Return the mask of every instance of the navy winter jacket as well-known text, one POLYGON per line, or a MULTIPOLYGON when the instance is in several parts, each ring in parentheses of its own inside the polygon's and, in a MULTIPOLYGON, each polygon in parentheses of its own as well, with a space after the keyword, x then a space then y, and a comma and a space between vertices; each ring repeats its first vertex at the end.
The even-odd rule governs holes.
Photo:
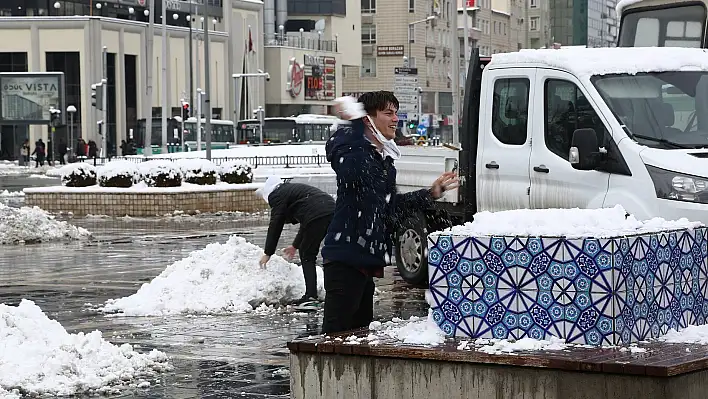
POLYGON ((344 263, 358 268, 377 269, 389 264, 393 245, 393 236, 396 224, 403 216, 429 207, 433 200, 430 191, 425 189, 405 194, 398 194, 396 187, 396 171, 392 158, 384 158, 364 135, 364 125, 361 119, 353 121, 350 125, 341 125, 326 145, 327 159, 336 173, 338 189, 334 215, 325 238, 322 253, 323 260, 344 263))

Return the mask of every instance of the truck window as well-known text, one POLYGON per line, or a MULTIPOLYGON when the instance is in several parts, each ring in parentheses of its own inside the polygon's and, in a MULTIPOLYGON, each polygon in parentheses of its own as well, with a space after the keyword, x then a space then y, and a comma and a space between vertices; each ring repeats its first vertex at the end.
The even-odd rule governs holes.
POLYGON ((506 78, 497 80, 494 85, 493 103, 492 112, 492 131, 494 135, 501 143, 509 145, 522 145, 526 142, 527 138, 528 106, 530 84, 528 79, 524 78, 506 78))
POLYGON ((695 5, 677 6, 672 4, 665 7, 655 8, 641 8, 634 10, 628 10, 622 18, 619 37, 619 47, 701 47, 704 30, 704 22, 706 18, 706 10, 704 6, 699 4, 695 5))
POLYGON ((585 96, 574 83, 564 80, 550 79, 545 82, 544 98, 545 120, 545 142, 548 149, 563 159, 567 160, 574 131, 578 129, 587 128, 593 128, 598 135, 598 142, 602 144, 606 133, 605 125, 598 116, 585 96))

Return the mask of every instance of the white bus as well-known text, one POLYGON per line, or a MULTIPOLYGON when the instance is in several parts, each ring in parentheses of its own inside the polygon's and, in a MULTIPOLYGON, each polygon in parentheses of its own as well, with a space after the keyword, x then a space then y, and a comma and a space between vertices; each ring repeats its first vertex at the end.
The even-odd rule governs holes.
MULTIPOLYGON (((223 120, 211 119, 212 143, 212 149, 223 149, 231 147, 236 144, 236 140, 234 132, 234 122, 227 120, 223 120)), ((197 150, 197 138, 196 134, 197 128, 197 121, 195 117, 189 117, 184 124, 184 140, 190 152, 197 150)), ((201 119, 201 150, 205 150, 206 146, 205 119, 201 119)), ((182 124, 182 118, 176 115, 174 118, 178 124, 182 124)))
MULTIPOLYGON (((323 143, 327 141, 331 135, 330 127, 339 121, 338 117, 327 115, 303 114, 298 116, 286 117, 269 117, 265 118, 263 136, 264 142, 269 143, 295 143, 306 142, 323 143)), ((239 144, 251 144, 260 142, 259 123, 257 119, 239 120, 236 127, 237 140, 239 144)))

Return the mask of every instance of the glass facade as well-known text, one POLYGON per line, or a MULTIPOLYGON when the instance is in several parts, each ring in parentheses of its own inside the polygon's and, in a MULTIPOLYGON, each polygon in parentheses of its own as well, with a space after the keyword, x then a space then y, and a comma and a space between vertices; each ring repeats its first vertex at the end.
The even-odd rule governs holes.
POLYGON ((617 24, 615 12, 616 0, 551 0, 550 14, 551 18, 551 35, 554 42, 567 46, 576 45, 586 45, 590 47, 607 47, 614 46, 616 41, 616 28, 617 24))
POLYGON ((346 15, 346 0, 288 0, 288 13, 294 15, 346 15))
MULTIPOLYGON (((0 159, 10 160, 14 160, 19 158, 20 151, 23 141, 29 137, 29 130, 27 126, 0 125, 0 159)), ((0 55, 0 72, 28 72, 28 57, 26 52, 2 52, 0 55)), ((35 145, 31 142, 31 148, 35 145)))

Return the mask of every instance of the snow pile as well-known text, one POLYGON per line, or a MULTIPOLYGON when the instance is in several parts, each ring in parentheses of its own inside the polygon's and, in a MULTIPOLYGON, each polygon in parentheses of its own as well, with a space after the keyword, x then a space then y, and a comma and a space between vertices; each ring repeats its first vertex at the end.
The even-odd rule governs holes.
POLYGON ((216 175, 217 171, 216 166, 210 161, 206 159, 194 158, 182 158, 174 161, 184 175, 184 179, 188 180, 196 178, 205 177, 211 174, 216 175))
MULTIPOLYGON (((232 312, 250 312, 261 304, 277 304, 300 298, 304 294, 305 288, 301 268, 276 255, 272 256, 265 270, 260 268, 259 260, 263 254, 262 249, 240 237, 233 236, 225 243, 212 243, 167 267, 163 272, 149 283, 144 284, 135 294, 124 298, 108 300, 101 310, 105 312, 120 312, 129 316, 144 316, 186 313, 199 314, 212 314, 232 312)), ((321 297, 324 298, 322 269, 318 267, 318 285, 321 297)))
POLYGON ((406 321, 396 318, 391 321, 383 323, 375 321, 370 324, 369 328, 373 333, 366 339, 372 343, 381 338, 392 338, 403 343, 408 344, 435 346, 442 344, 445 340, 445 334, 438 326, 433 319, 432 314, 432 310, 429 310, 428 318, 424 318, 413 316, 406 321))
POLYGON ((586 79, 594 75, 619 74, 617 73, 632 74, 648 72, 681 71, 708 71, 708 53, 705 49, 661 47, 620 47, 616 48, 580 48, 550 49, 523 49, 516 52, 493 54, 490 66, 503 65, 513 66, 536 65, 543 65, 569 71, 581 78, 586 79))
POLYGON ((46 171, 46 176, 51 177, 60 177, 62 176, 61 172, 61 168, 51 168, 46 171))
POLYGON ((496 212, 481 212, 474 215, 474 221, 430 234, 434 237, 441 235, 472 236, 534 236, 578 238, 586 237, 603 238, 652 233, 669 230, 692 229, 703 226, 700 222, 692 222, 685 218, 674 221, 668 221, 661 218, 655 218, 645 221, 639 221, 633 216, 628 214, 622 206, 618 205, 613 208, 593 209, 561 209, 515 210, 496 212))
POLYGON ((59 173, 61 177, 62 184, 67 185, 72 185, 83 182, 94 181, 95 185, 96 173, 96 168, 88 163, 79 162, 68 164, 59 169, 59 173))
POLYGON ((29 207, 13 208, 0 203, 0 244, 15 244, 25 242, 41 242, 62 239, 83 239, 88 238, 92 235, 84 228, 74 226, 64 221, 58 221, 51 215, 37 207, 29 207))
POLYGON ((81 393, 114 393, 132 382, 144 386, 150 383, 140 379, 153 376, 158 372, 171 369, 164 353, 154 350, 147 354, 137 353, 130 344, 116 346, 103 339, 100 330, 88 333, 69 334, 56 320, 50 320, 34 302, 23 299, 17 308, 0 303, 0 393, 16 389, 26 394, 35 395, 73 395, 81 393))
POLYGON ((136 178, 138 174, 138 167, 136 163, 125 160, 116 160, 107 163, 97 168, 97 174, 99 182, 102 181, 106 181, 118 177, 131 177, 136 178))
POLYGON ((21 197, 25 195, 25 193, 21 191, 17 191, 11 192, 7 190, 2 190, 4 191, 0 192, 0 197, 21 197))
POLYGON ((702 325, 698 326, 690 325, 679 331, 675 329, 671 329, 664 335, 658 338, 658 340, 668 343, 691 343, 704 345, 708 344, 708 325, 702 325))
MULTIPOLYGON (((551 336, 548 340, 540 340, 526 337, 518 340, 492 339, 478 339, 474 341, 475 350, 490 354, 502 354, 523 351, 543 351, 562 350, 567 348, 568 346, 563 339, 551 336)), ((468 349, 465 344, 463 349, 468 349)), ((461 347, 463 346, 461 342, 461 347)))

